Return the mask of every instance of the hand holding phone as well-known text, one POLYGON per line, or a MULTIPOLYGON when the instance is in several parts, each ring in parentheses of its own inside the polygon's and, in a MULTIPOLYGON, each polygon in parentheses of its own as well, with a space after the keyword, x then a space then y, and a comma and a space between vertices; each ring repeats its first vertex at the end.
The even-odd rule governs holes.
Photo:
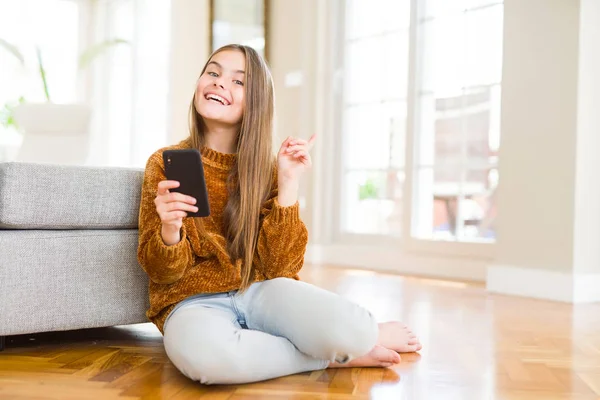
POLYGON ((167 225, 174 230, 178 231, 181 227, 183 218, 187 216, 189 212, 194 213, 198 211, 198 207, 195 206, 197 200, 190 196, 175 192, 170 191, 179 187, 180 183, 176 181, 164 180, 159 182, 155 202, 157 212, 163 225, 167 225))
POLYGON ((193 149, 184 149, 180 150, 167 150, 163 152, 163 158, 166 180, 159 182, 155 199, 156 209, 162 223, 161 234, 165 244, 172 245, 180 242, 180 231, 185 217, 204 217, 210 214, 207 192, 200 152, 193 149))
POLYGON ((204 173, 203 165, 200 152, 195 149, 180 149, 178 150, 165 150, 163 153, 163 160, 166 179, 170 181, 177 181, 179 185, 170 189, 170 192, 177 192, 195 198, 197 210, 193 212, 188 210, 188 217, 206 217, 210 215, 209 203, 204 173))

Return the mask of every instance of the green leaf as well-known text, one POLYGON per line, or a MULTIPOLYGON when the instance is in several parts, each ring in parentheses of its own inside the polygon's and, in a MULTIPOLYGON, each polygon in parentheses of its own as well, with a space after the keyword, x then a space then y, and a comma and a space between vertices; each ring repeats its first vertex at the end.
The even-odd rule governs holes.
POLYGON ((21 65, 25 65, 25 61, 23 56, 21 52, 18 49, 18 48, 5 40, 0 38, 0 47, 2 47, 6 50, 16 58, 18 59, 21 64, 21 65))
POLYGON ((124 44, 129 44, 129 42, 125 40, 116 38, 118 39, 110 39, 92 46, 82 53, 79 59, 79 68, 83 69, 89 66, 94 59, 110 48, 117 45, 124 44))
POLYGON ((44 91, 47 101, 50 102, 50 97, 46 78, 46 74, 45 69, 44 69, 41 55, 41 51, 39 47, 36 47, 36 52, 39 66, 39 70, 41 78, 43 83, 44 91))
POLYGON ((24 97, 20 97, 17 102, 7 102, 0 111, 0 124, 6 128, 11 128, 19 129, 14 118, 13 111, 16 106, 25 102, 24 97))
POLYGON ((367 179, 367 180, 364 185, 360 185, 359 188, 359 198, 360 200, 371 199, 376 199, 378 196, 378 191, 377 184, 371 179, 367 179))

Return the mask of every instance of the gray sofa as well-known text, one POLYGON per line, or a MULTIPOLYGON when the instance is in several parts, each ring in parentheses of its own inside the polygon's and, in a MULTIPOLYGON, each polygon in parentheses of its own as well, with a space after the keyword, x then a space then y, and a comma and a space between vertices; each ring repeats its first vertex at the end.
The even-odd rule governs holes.
POLYGON ((146 322, 145 312, 148 307, 148 278, 138 264, 136 257, 138 236, 137 225, 143 170, 137 169, 63 166, 46 164, 0 163, 0 350, 4 344, 4 337, 9 335, 110 326, 146 322))

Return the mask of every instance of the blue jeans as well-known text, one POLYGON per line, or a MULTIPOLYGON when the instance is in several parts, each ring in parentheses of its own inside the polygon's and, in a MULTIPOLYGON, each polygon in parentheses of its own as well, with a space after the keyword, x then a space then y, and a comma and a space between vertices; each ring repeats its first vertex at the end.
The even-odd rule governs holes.
POLYGON ((178 304, 166 319, 164 327, 164 346, 169 359, 187 377, 205 384, 236 384, 260 381, 287 375, 326 368, 332 360, 343 363, 367 353, 375 346, 378 336, 378 325, 371 313, 336 294, 306 283, 286 278, 276 279, 254 283, 244 293, 232 292, 192 296, 178 304))

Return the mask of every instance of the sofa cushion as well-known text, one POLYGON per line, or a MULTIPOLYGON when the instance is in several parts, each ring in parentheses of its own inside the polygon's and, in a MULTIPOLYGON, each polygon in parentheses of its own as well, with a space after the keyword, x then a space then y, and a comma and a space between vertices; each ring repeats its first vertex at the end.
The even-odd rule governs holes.
POLYGON ((148 277, 137 262, 138 230, 74 230, 70 231, 26 230, 18 231, 0 230, 0 321, 0 336, 62 330, 88 328, 147 322, 145 313, 149 306, 148 287, 148 277))
POLYGON ((143 173, 143 169, 108 167, 91 167, 9 162, 0 164, 0 228, 5 229, 129 229, 138 227, 138 217, 143 173))

